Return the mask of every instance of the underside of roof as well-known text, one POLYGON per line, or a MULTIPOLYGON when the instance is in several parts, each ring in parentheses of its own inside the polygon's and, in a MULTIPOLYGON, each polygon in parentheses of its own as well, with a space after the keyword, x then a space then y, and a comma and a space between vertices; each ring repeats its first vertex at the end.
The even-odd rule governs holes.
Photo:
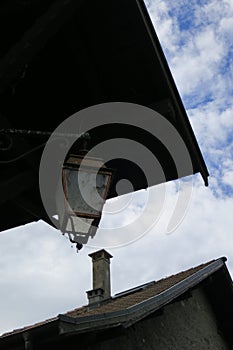
MULTIPOLYGON (((89 131, 91 138, 89 146, 91 148, 107 139, 118 138, 133 139, 147 148, 156 156, 164 171, 166 181, 200 172, 207 186, 208 172, 159 42, 144 4, 142 0, 112 0, 109 7, 109 0, 87 2, 82 0, 35 0, 31 1, 5 0, 0 3, 0 130, 14 129, 53 132, 58 125, 71 115, 87 107, 106 102, 131 102, 151 108, 162 114, 176 129, 183 139, 191 157, 193 169, 178 175, 174 161, 165 146, 157 139, 144 130, 130 126, 126 127, 119 124, 102 126, 89 131)), ((41 219, 52 224, 42 204, 39 189, 39 167, 42 151, 49 136, 24 133, 6 133, 0 133, 0 158, 1 214, 0 231, 41 219)), ((116 196, 115 184, 122 178, 128 179, 133 185, 135 191, 156 184, 148 181, 140 168, 128 160, 117 159, 110 161, 107 165, 116 170, 109 198, 116 196)))

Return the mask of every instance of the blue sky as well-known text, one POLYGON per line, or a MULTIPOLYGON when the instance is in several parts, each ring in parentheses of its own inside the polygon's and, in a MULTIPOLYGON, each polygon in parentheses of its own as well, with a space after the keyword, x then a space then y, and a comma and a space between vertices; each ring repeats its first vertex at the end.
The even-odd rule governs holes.
MULTIPOLYGON (((233 139, 232 135, 233 123, 233 4, 232 0, 175 0, 151 0, 146 2, 153 22, 192 126, 210 173, 209 187, 205 187, 199 174, 193 176, 192 195, 185 217, 176 230, 170 234, 166 234, 166 224, 177 198, 176 183, 168 183, 166 188, 167 199, 159 220, 153 228, 140 239, 135 242, 122 247, 109 249, 113 257, 111 266, 112 272, 112 292, 114 293, 149 281, 158 279, 221 256, 226 256, 228 268, 233 275, 233 234, 232 230, 233 216, 233 139)), ((93 251, 93 247, 86 247, 77 255, 66 239, 42 221, 12 230, 0 235, 0 308, 1 312, 0 333, 45 319, 87 303, 85 291, 91 289, 91 262, 88 254, 93 251)), ((141 191, 133 197, 130 204, 122 214, 121 218, 112 219, 111 224, 115 225, 120 221, 124 224, 138 216, 146 200, 145 192, 141 191)), ((151 188, 150 192, 156 199, 157 189, 151 188)), ((106 216, 103 224, 108 228, 109 220, 106 216)), ((153 215, 153 207, 147 217, 153 215)), ((113 205, 109 203, 106 207, 113 205)))
POLYGON ((171 70, 204 156, 210 173, 210 188, 217 195, 231 198, 233 187, 232 159, 233 145, 232 131, 233 121, 232 115, 233 109, 232 105, 233 85, 233 43, 232 39, 233 29, 233 5, 231 1, 186 1, 171 2, 165 1, 156 1, 148 2, 150 14, 166 56, 171 70))

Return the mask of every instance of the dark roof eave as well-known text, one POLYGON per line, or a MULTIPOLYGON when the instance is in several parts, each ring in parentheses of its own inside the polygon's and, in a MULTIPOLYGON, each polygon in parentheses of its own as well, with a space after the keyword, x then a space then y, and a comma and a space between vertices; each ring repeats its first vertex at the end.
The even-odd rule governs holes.
POLYGON ((44 332, 50 332, 51 330, 58 329, 59 321, 59 317, 56 317, 49 319, 45 322, 37 323, 31 326, 26 327, 19 329, 15 331, 5 333, 0 336, 0 341, 5 340, 6 340, 13 337, 17 338, 18 337, 22 338, 23 334, 28 333, 30 333, 34 335, 34 336, 37 334, 44 334, 44 332))
MULTIPOLYGON (((49 39, 52 36, 56 33, 64 22, 73 15, 74 11, 83 3, 83 0, 72 0, 68 2, 57 0, 52 3, 50 7, 42 16, 38 18, 34 25, 27 31, 19 42, 14 45, 0 62, 0 72, 1 78, 0 91, 4 91, 15 77, 32 59, 41 49, 49 39)), ((149 15, 145 4, 143 0, 136 0, 136 2, 149 37, 153 46, 154 51, 160 63, 160 67, 163 72, 167 85, 173 101, 180 116, 185 139, 189 142, 191 151, 195 159, 195 163, 196 167, 195 172, 200 172, 204 180, 206 187, 208 184, 208 178, 209 174, 194 134, 190 124, 184 107, 175 83, 170 70, 165 56, 154 28, 149 15)))
POLYGON ((224 257, 217 260, 171 287, 157 295, 137 304, 127 308, 127 309, 118 311, 89 316, 78 317, 76 318, 64 315, 58 315, 59 320, 61 321, 59 325, 60 330, 60 334, 75 334, 115 327, 120 326, 126 328, 142 319, 161 308, 201 282, 225 265, 226 258, 224 257))
POLYGON ((170 69, 161 45, 152 22, 145 4, 144 0, 136 0, 139 9, 146 28, 149 36, 151 40, 153 47, 160 62, 160 66, 162 70, 171 94, 171 96, 176 107, 182 120, 182 125, 185 134, 185 138, 188 138, 192 151, 199 169, 198 170, 201 174, 205 184, 205 186, 208 186, 208 179, 209 173, 200 149, 189 121, 183 104, 174 80, 170 69))

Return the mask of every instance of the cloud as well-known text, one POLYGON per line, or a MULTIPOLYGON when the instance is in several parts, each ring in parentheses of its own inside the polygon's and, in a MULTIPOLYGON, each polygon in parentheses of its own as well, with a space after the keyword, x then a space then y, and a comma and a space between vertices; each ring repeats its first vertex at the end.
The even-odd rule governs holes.
POLYGON ((177 2, 159 1, 158 11, 156 2, 148 4, 149 10, 158 35, 166 54, 169 65, 186 108, 193 128, 207 164, 211 177, 211 189, 216 196, 232 195, 230 181, 231 172, 223 166, 226 161, 232 163, 232 130, 233 124, 232 120, 233 104, 232 100, 233 88, 233 54, 232 30, 233 7, 231 1, 206 0, 201 2, 181 0, 177 2), (170 35, 169 39, 163 27, 168 25, 170 35))
POLYGON ((76 302, 76 306, 86 302, 85 290, 91 289, 91 265, 86 251, 76 254, 75 248, 71 249, 71 245, 69 241, 57 231, 40 221, 41 222, 26 225, 13 230, 6 231, 0 234, 0 302, 1 318, 0 333, 15 328, 28 324, 32 324, 38 321, 54 316, 63 311, 71 309, 76 302))
MULTIPOLYGON (((233 244, 231 228, 233 198, 221 199, 217 199, 209 188, 201 186, 195 186, 193 196, 187 215, 177 230, 170 235, 166 235, 164 231, 166 224, 166 215, 164 216, 163 221, 160 226, 153 230, 132 246, 119 250, 115 255, 115 259, 119 261, 118 271, 115 272, 115 276, 122 275, 122 282, 125 285, 117 285, 118 288, 132 286, 136 280, 140 283, 144 283, 151 280, 161 278, 198 264, 224 255, 228 257, 228 262, 232 272, 232 254, 233 244), (124 282, 123 275, 123 270, 128 277, 124 282), (130 253, 130 259, 126 256, 130 253), (128 262, 122 265, 122 261, 128 262)), ((118 278, 115 283, 118 284, 118 278)))
POLYGON ((226 64, 229 64, 229 56, 232 51, 232 22, 233 10, 229 1, 214 1, 206 1, 201 5, 195 1, 190 1, 188 5, 186 1, 177 1, 173 3, 166 1, 153 2, 148 5, 152 20, 167 58, 177 85, 186 106, 188 108, 206 100, 229 96, 229 92, 232 91, 232 79, 231 82, 231 89, 229 90, 229 79, 222 79, 222 75, 226 64))

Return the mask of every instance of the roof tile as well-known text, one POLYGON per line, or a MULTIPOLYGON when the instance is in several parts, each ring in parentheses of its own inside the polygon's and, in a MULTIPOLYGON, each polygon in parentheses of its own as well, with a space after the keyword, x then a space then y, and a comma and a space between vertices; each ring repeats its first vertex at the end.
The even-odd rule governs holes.
POLYGON ((76 318, 77 317, 89 316, 104 313, 122 310, 132 306, 148 299, 160 293, 169 288, 210 264, 216 260, 212 260, 204 264, 202 264, 196 267, 162 279, 158 281, 154 281, 140 287, 140 286, 128 292, 126 291, 120 295, 112 298, 104 302, 90 310, 88 306, 84 306, 65 313, 66 316, 72 317, 76 318))
MULTIPOLYGON (((216 260, 212 260, 206 263, 205 263, 198 266, 168 277, 162 279, 158 281, 153 281, 138 287, 131 289, 113 297, 108 300, 101 303, 101 304, 89 309, 88 305, 76 308, 63 314, 64 315, 75 318, 79 317, 95 315, 122 310, 130 307, 148 299, 168 289, 198 271, 209 265, 216 260)), ((4 333, 0 338, 4 337, 42 326, 48 323, 59 320, 59 317, 57 316, 41 322, 36 323, 32 325, 17 329, 10 332, 4 333)))

